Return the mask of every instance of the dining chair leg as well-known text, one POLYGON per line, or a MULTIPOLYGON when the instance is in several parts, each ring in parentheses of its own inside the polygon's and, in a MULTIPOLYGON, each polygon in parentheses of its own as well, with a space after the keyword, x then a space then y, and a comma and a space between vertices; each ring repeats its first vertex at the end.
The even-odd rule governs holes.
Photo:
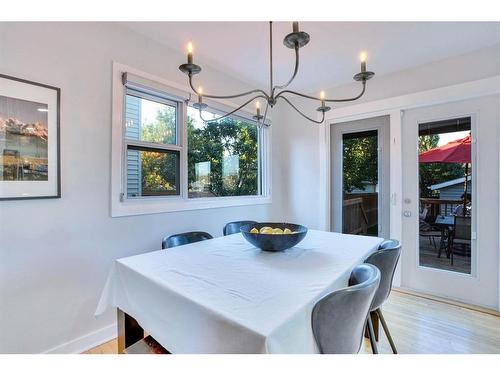
POLYGON ((376 310, 385 333, 387 337, 390 344, 392 350, 394 354, 397 354, 397 350, 385 320, 382 313, 381 309, 380 308, 376 310))
POLYGON ((377 313, 375 312, 377 311, 371 311, 369 314, 371 319, 372 325, 373 328, 375 341, 378 342, 379 340, 379 334, 380 330, 379 325, 379 318, 377 313))
POLYGON ((367 320, 368 332, 373 355, 374 354, 378 354, 378 350, 376 341, 375 340, 375 336, 373 328, 372 321, 370 316, 369 314, 367 320))

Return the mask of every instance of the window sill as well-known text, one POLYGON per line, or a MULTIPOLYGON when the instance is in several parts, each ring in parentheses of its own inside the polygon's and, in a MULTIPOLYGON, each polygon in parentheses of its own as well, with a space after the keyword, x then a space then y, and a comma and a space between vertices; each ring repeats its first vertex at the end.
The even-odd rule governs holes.
POLYGON ((111 217, 118 217, 151 214, 164 213, 182 211, 199 210, 228 207, 268 204, 272 203, 271 196, 246 196, 244 197, 229 197, 207 198, 193 198, 189 199, 177 198, 146 198, 128 199, 123 202, 117 200, 112 202, 111 213, 111 217))

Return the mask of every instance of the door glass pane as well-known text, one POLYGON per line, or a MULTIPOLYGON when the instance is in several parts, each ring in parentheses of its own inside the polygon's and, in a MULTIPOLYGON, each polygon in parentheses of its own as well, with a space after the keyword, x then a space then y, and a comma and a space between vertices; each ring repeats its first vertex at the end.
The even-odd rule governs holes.
POLYGON ((421 124, 419 126, 419 264, 422 266, 469 274, 471 273, 471 260, 472 182, 471 143, 470 136, 471 122, 469 117, 421 124))
POLYGON ((379 191, 378 180, 378 135, 377 130, 343 134, 343 212, 343 233, 378 236, 378 195, 379 191))

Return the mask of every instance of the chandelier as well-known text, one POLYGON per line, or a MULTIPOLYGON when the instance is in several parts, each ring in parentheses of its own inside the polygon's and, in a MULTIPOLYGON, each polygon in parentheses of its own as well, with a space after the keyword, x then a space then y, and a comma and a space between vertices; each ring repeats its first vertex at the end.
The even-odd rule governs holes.
POLYGON ((273 80, 273 41, 272 37, 273 27, 272 22, 269 22, 269 92, 259 89, 254 89, 243 93, 228 95, 215 95, 204 93, 201 87, 195 90, 193 82, 193 76, 200 73, 203 68, 193 62, 193 47, 191 42, 188 43, 188 48, 187 63, 180 65, 179 69, 188 76, 189 86, 198 97, 198 102, 193 103, 193 107, 199 110, 200 117, 204 122, 220 120, 233 114, 251 103, 255 101, 256 113, 253 117, 256 120, 259 127, 268 126, 266 119, 269 107, 273 108, 279 100, 284 101, 303 117, 312 122, 319 124, 323 123, 325 117, 325 113, 331 110, 327 103, 345 102, 354 101, 362 97, 366 89, 366 82, 373 77, 375 73, 366 70, 366 52, 360 53, 361 69, 352 79, 362 83, 362 91, 356 96, 349 98, 326 98, 323 90, 318 97, 286 89, 293 81, 297 74, 299 67, 299 49, 305 46, 309 42, 310 38, 309 34, 303 31, 300 31, 298 22, 292 22, 292 32, 284 37, 283 43, 285 46, 295 51, 295 65, 293 73, 290 79, 285 83, 281 85, 274 85, 273 80), (248 100, 235 109, 214 119, 206 120, 202 118, 202 111, 207 108, 207 104, 203 103, 203 98, 220 99, 232 99, 251 96, 248 100), (316 120, 306 115, 290 101, 289 96, 296 96, 316 101, 320 104, 316 111, 321 112, 321 120, 316 120), (264 99, 266 103, 264 114, 261 114, 260 102, 257 99, 264 99))

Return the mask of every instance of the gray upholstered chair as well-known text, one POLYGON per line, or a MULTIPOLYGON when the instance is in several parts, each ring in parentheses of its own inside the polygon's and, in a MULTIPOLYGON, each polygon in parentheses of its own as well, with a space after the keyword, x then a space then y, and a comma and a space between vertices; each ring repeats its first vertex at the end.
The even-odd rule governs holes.
MULTIPOLYGON (((381 310, 381 306, 386 300, 391 292, 392 282, 396 267, 401 251, 401 246, 399 242, 395 240, 385 240, 379 245, 379 249, 368 257, 365 261, 365 263, 375 265, 380 271, 381 275, 380 284, 373 300, 370 310, 370 314, 368 321, 373 327, 374 323, 372 319, 374 317, 380 320, 385 333, 391 346, 393 353, 397 354, 396 348, 381 310)), ((370 337, 373 353, 378 353, 376 342, 378 335, 375 337, 370 337)), ((374 334, 373 329, 372 332, 368 331, 369 336, 374 334)), ((378 330, 378 324, 375 324, 375 328, 378 330)))
MULTIPOLYGON (((321 353, 328 354, 353 354, 358 353, 362 343, 364 330, 372 301, 380 281, 380 272, 376 267, 366 264, 355 266, 350 276, 349 287, 332 292, 321 298, 315 305, 312 312, 312 330, 318 347, 321 353)), ((368 327, 372 327, 368 320, 368 327)))
POLYGON ((245 221, 237 221, 228 223, 224 226, 223 230, 223 234, 224 236, 232 234, 239 233, 240 231, 241 226, 249 224, 255 224, 258 222, 254 221, 247 220, 245 221))
POLYGON ((187 244, 201 241, 211 239, 213 238, 209 233, 197 231, 192 232, 188 232, 176 234, 166 237, 162 240, 162 249, 166 249, 187 244))

